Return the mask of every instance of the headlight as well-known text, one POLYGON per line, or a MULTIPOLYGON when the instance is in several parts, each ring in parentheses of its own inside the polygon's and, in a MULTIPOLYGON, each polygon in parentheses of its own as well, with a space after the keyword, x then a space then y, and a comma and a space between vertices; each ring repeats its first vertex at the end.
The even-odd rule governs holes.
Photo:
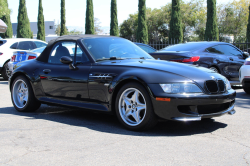
POLYGON ((231 86, 230 82, 229 81, 226 77, 223 77, 223 81, 225 82, 226 86, 226 90, 228 90, 232 89, 231 86))
POLYGON ((171 94, 180 93, 202 93, 201 89, 197 86, 195 84, 189 83, 175 83, 171 84, 160 84, 160 85, 165 93, 173 93, 171 94))

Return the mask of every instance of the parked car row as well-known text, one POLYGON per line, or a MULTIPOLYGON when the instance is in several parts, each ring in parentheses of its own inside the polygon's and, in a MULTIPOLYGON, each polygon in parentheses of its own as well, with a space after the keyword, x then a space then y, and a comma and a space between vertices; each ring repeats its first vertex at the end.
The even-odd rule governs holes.
POLYGON ((0 42, 0 72, 3 78, 7 80, 9 78, 10 74, 8 63, 13 55, 14 52, 19 51, 28 50, 32 50, 38 48, 47 46, 47 43, 39 40, 33 39, 27 39, 18 38, 14 39, 1 39, 0 42))
MULTIPOLYGON (((89 35, 79 35, 75 36, 63 36, 51 41, 41 54, 36 59, 25 61, 18 63, 9 80, 12 101, 15 108, 19 111, 24 112, 37 110, 41 104, 56 105, 75 107, 116 114, 121 124, 128 129, 133 130, 144 130, 153 127, 157 122, 159 118, 163 119, 179 121, 198 121, 203 119, 216 117, 227 114, 231 115, 235 113, 234 109, 236 92, 232 88, 227 78, 220 74, 212 70, 196 65, 189 65, 182 63, 178 63, 174 57, 172 61, 157 60, 130 41, 117 37, 89 35)), ((202 57, 199 53, 194 55, 202 57)), ((189 59, 183 56, 182 59, 189 59)), ((179 51, 171 51, 175 53, 179 51)))

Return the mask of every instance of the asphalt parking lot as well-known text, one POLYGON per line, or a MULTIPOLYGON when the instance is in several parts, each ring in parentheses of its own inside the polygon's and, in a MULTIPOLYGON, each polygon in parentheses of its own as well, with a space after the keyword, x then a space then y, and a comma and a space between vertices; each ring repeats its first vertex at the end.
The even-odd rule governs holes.
POLYGON ((100 165, 250 165, 250 95, 246 95, 242 89, 236 89, 237 93, 236 106, 236 114, 232 116, 227 115, 206 121, 185 123, 169 121, 160 122, 154 129, 146 132, 134 132, 125 130, 119 123, 115 116, 103 114, 91 113, 93 112, 43 105, 36 113, 20 113, 15 110, 12 104, 8 87, 8 82, 0 79, 0 149, 0 164, 3 165, 100 165))

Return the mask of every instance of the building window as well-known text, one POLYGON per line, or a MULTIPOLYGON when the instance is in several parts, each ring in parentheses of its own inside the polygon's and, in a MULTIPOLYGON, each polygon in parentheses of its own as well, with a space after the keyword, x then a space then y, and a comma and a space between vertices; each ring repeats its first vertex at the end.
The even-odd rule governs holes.
POLYGON ((53 26, 48 27, 51 29, 53 29, 53 26))

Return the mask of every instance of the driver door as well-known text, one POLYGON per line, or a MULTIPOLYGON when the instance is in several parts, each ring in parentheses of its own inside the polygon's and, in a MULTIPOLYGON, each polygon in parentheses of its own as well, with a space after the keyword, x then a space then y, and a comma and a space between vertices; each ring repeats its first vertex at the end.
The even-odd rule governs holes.
POLYGON ((91 65, 86 55, 77 44, 76 42, 68 41, 63 41, 55 44, 49 56, 48 63, 44 64, 43 68, 41 68, 40 75, 41 83, 46 96, 47 97, 57 99, 62 99, 74 101, 85 101, 89 99, 88 90, 88 75, 91 65), (75 69, 70 68, 68 64, 64 64, 60 62, 61 56, 68 56, 74 60, 75 69))

